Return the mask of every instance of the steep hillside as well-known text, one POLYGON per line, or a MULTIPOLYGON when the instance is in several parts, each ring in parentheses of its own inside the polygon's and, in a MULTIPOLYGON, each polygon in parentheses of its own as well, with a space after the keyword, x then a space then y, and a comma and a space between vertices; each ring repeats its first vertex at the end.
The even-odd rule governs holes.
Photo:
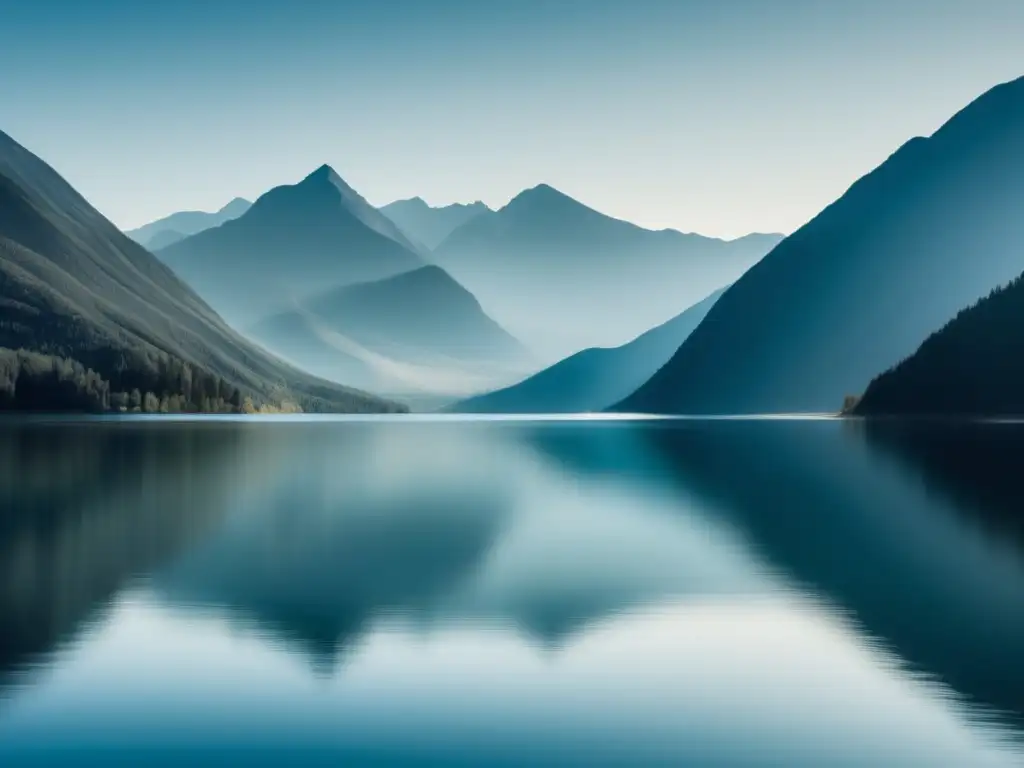
POLYGON ((857 414, 1003 416, 1024 414, 1024 278, 1018 277, 1012 283, 995 291, 975 305, 961 312, 945 326, 927 339, 913 355, 873 380, 853 411, 857 414))
POLYGON ((7 350, 0 355, 0 408, 100 410, 121 405, 152 410, 167 409, 239 410, 249 397, 256 406, 295 403, 308 410, 390 411, 398 406, 366 394, 311 377, 270 356, 231 330, 218 315, 151 254, 121 233, 46 164, 0 132, 0 348, 7 350))
POLYGON ((704 318, 725 290, 721 289, 666 323, 617 348, 593 348, 582 351, 510 387, 466 400, 450 407, 450 411, 468 413, 554 413, 597 412, 609 407, 629 395, 649 379, 673 354, 704 318))
POLYGON ((721 298, 704 322, 663 369, 618 408, 628 411, 688 413, 836 412, 846 395, 864 392, 871 378, 909 355, 956 312, 1024 271, 1024 78, 992 89, 956 115, 931 137, 912 140, 748 272, 721 298))

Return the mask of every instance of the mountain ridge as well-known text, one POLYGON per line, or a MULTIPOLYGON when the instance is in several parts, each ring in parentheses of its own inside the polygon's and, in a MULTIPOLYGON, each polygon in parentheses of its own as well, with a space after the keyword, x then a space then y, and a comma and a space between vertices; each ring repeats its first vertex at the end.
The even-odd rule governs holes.
POLYGON ((426 260, 390 220, 370 205, 329 166, 324 164, 295 184, 280 185, 262 194, 243 216, 162 249, 158 255, 231 322, 242 328, 327 288, 379 279, 426 265, 426 260))
POLYGON ((177 212, 134 229, 126 231, 126 235, 150 250, 157 250, 179 240, 241 216, 251 207, 251 203, 243 198, 237 197, 215 212, 210 212, 195 210, 177 212))
POLYGON ((1017 212, 1024 197, 1024 77, 988 90, 952 117, 930 137, 911 138, 807 224, 785 240, 731 287, 664 369, 616 410, 707 414, 724 413, 836 412, 847 395, 863 392, 872 378, 904 358, 954 313, 1024 270, 1024 227, 1017 212))
POLYGON ((19 408, 29 396, 37 406, 42 385, 51 408, 74 402, 74 409, 112 407, 111 397, 136 389, 179 407, 201 408, 207 399, 218 407, 238 410, 245 395, 267 405, 289 397, 312 409, 397 410, 398 405, 302 373, 269 356, 239 336, 166 266, 121 232, 80 195, 53 168, 0 131, 0 316, 0 347, 27 352, 5 360, 4 408, 19 408), (62 384, 45 384, 48 369, 62 384), (76 393, 77 379, 90 391, 76 393))
POLYGON ((455 229, 474 217, 494 213, 491 209, 480 201, 467 204, 457 203, 437 207, 431 206, 419 196, 402 200, 398 200, 381 207, 380 211, 397 225, 410 239, 422 243, 426 249, 433 250, 455 229))
POLYGON ((771 249, 783 236, 747 237, 730 242, 671 230, 651 230, 605 215, 544 183, 523 191, 495 213, 474 217, 452 232, 429 257, 477 296, 499 323, 551 364, 585 348, 618 346, 677 315, 680 307, 695 304, 722 285, 729 284, 771 249), (614 315, 606 310, 612 305, 619 309, 614 315))

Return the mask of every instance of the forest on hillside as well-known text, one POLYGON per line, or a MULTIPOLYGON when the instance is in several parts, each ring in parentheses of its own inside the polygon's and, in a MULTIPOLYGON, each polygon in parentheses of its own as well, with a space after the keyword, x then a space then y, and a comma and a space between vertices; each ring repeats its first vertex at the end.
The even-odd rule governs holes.
POLYGON ((76 360, 19 349, 0 348, 0 411, 59 412, 212 413, 241 413, 302 411, 297 404, 285 401, 277 405, 255 405, 251 396, 210 374, 195 370, 186 363, 171 358, 161 359, 151 368, 131 367, 123 356, 112 381, 76 360))
POLYGON ((913 355, 876 378, 853 409, 855 414, 966 415, 1024 415, 1024 274, 960 312, 942 328, 930 336, 913 355))

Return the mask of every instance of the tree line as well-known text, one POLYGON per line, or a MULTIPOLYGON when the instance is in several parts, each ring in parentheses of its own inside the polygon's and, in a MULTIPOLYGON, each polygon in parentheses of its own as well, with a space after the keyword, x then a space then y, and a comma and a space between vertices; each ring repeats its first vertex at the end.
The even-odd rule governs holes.
POLYGON ((43 411, 163 413, 249 413, 302 410, 296 405, 287 402, 279 406, 254 403, 252 396, 214 375, 197 369, 176 358, 132 359, 121 353, 111 366, 103 366, 110 372, 105 376, 73 359, 19 349, 0 348, 0 411, 43 411))
POLYGON ((915 353, 874 380, 853 410, 857 414, 975 415, 1018 415, 1024 413, 1024 276, 1019 276, 1005 286, 994 289, 990 294, 973 305, 962 310, 942 328, 926 339, 915 353))

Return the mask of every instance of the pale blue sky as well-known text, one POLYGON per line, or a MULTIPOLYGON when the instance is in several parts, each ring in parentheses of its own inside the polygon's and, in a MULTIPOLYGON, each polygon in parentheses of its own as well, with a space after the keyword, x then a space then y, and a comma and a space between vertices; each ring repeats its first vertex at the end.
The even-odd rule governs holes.
POLYGON ((179 209, 219 207, 235 196, 254 197, 276 184, 293 182, 326 161, 376 205, 417 194, 435 204, 478 199, 499 206, 525 187, 545 181, 607 213, 651 227, 669 227, 721 236, 797 228, 910 137, 931 132, 960 107, 996 83, 1024 75, 1024 7, 1022 0, 611 0, 377 0, 328 2, 75 0, 0 0, 4 42, 0 54, 0 128, 48 160, 118 225, 131 228, 179 209))

